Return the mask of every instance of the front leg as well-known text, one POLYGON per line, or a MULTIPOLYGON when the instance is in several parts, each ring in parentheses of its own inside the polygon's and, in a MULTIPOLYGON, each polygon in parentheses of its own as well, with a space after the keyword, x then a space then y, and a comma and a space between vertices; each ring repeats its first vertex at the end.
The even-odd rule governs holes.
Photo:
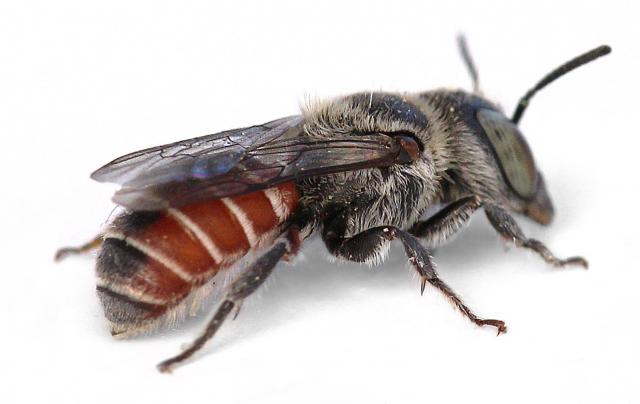
POLYGON ((577 265, 588 269, 588 263, 583 257, 572 257, 565 259, 560 259, 553 255, 549 249, 540 241, 526 237, 514 219, 502 208, 496 205, 485 204, 484 208, 487 218, 494 228, 505 240, 513 242, 516 246, 526 248, 534 251, 544 259, 548 263, 556 267, 563 267, 569 265, 577 265))
POLYGON ((345 237, 336 231, 343 226, 334 220, 323 230, 322 237, 330 252, 335 255, 352 261, 361 262, 369 261, 374 257, 379 256, 381 251, 392 240, 399 239, 402 243, 410 264, 418 273, 421 278, 421 294, 424 290, 427 282, 443 293, 457 309, 471 321, 479 326, 487 325, 496 327, 499 334, 506 331, 506 326, 504 322, 499 320, 479 318, 455 293, 447 284, 438 277, 429 252, 420 242, 417 238, 407 232, 393 226, 383 226, 372 228, 351 237, 345 237))
POLYGON ((442 244, 449 238, 458 232, 467 225, 472 214, 481 206, 481 202, 475 197, 467 197, 459 200, 448 205, 427 220, 418 222, 409 230, 410 233, 419 238, 428 246, 433 248, 442 244))

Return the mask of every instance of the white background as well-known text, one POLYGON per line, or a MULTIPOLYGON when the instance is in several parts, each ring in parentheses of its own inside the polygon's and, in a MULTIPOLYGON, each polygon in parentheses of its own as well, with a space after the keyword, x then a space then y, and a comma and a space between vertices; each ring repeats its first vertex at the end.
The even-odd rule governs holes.
POLYGON ((638 402, 638 321, 638 168, 638 8, 631 2, 536 2, 404 2, 284 2, 42 1, 0 2, 0 145, 2 279, 0 283, 1 355, 0 400, 4 402, 153 403, 347 402, 351 403, 450 402, 533 403, 638 402), (402 251, 397 245, 386 263, 376 268, 327 262, 322 244, 309 242, 296 266, 281 266, 270 280, 246 305, 236 321, 227 323, 198 359, 167 377, 153 367, 197 335, 207 316, 201 316, 180 329, 126 342, 113 341, 107 332, 95 294, 92 257, 73 259, 55 266, 51 257, 58 246, 86 241, 106 221, 113 207, 108 198, 115 188, 89 181, 88 173, 115 157, 139 148, 266 121, 296 113, 305 99, 368 90, 419 91, 441 86, 470 88, 470 81, 455 47, 455 34, 464 30, 477 63, 484 92, 511 112, 518 98, 548 71, 577 54, 607 42, 614 53, 559 80, 534 99, 521 124, 545 176, 558 213, 554 224, 546 229, 520 219, 527 233, 546 242, 560 256, 584 254, 592 269, 554 270, 530 253, 504 247, 481 213, 461 236, 435 254, 441 275, 481 315, 506 320, 509 333, 496 338, 493 330, 474 327, 431 288, 420 298, 418 282, 407 269, 402 251))

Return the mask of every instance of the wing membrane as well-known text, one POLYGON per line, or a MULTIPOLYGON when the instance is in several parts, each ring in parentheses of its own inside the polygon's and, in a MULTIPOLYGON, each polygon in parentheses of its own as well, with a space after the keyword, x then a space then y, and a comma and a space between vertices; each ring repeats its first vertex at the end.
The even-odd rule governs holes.
POLYGON ((204 200, 215 199, 254 191, 292 180, 356 169, 394 165, 401 156, 400 145, 387 135, 375 134, 358 136, 342 135, 327 139, 310 137, 304 133, 302 116, 292 116, 256 126, 228 131, 143 150, 120 157, 93 173, 91 177, 99 181, 120 183, 122 187, 114 196, 114 202, 134 210, 159 210, 204 200))
POLYGON ((118 158, 94 172, 91 177, 99 182, 113 182, 129 187, 143 187, 148 185, 193 179, 203 180, 228 173, 247 153, 278 138, 299 133, 302 120, 301 116, 292 116, 260 125, 232 130, 137 151, 118 158))

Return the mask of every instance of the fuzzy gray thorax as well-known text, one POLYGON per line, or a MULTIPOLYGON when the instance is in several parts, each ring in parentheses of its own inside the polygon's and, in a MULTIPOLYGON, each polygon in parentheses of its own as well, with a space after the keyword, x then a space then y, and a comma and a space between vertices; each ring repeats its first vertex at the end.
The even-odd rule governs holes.
POLYGON ((337 134, 353 134, 378 132, 389 133, 405 131, 413 134, 425 146, 421 158, 413 163, 386 168, 360 170, 306 179, 299 184, 303 192, 303 204, 311 208, 319 219, 338 210, 348 209, 346 237, 376 226, 390 225, 406 229, 415 223, 430 206, 452 202, 464 196, 474 195, 483 201, 502 202, 505 191, 499 170, 487 147, 479 137, 469 108, 475 105, 493 109, 498 108, 484 99, 461 92, 440 90, 416 94, 363 93, 331 100, 311 106, 305 112, 305 130, 309 136, 328 137, 337 134))
POLYGON ((406 229, 416 222, 431 202, 437 199, 438 192, 437 186, 425 179, 434 177, 430 170, 431 166, 423 163, 415 163, 410 166, 389 168, 388 170, 370 169, 313 178, 303 181, 300 185, 303 191, 303 204, 314 207, 320 218, 337 210, 348 209, 348 218, 346 236, 351 236, 373 227, 388 225, 406 229))
POLYGON ((359 170, 306 179, 300 183, 303 195, 302 203, 312 209, 320 221, 337 210, 348 210, 346 236, 354 235, 372 227, 390 225, 405 229, 417 221, 428 206, 440 199, 440 177, 426 141, 430 138, 428 122, 424 114, 414 101, 417 97, 391 94, 367 93, 336 99, 310 107, 305 113, 305 129, 308 135, 318 137, 330 137, 335 134, 383 132, 381 133, 408 132, 414 134, 426 148, 420 159, 410 164, 398 165, 387 168, 359 170))

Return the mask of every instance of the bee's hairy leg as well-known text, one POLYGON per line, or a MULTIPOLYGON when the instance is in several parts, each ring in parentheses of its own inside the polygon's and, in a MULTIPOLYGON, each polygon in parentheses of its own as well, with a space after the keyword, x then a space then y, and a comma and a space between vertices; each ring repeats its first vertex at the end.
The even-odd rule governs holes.
POLYGON ((342 237, 334 231, 340 226, 332 227, 330 223, 323 232, 323 238, 330 252, 335 255, 352 261, 363 262, 378 254, 384 245, 395 239, 399 239, 402 243, 411 265, 418 273, 421 278, 421 294, 425 289, 426 283, 428 283, 443 293, 459 311, 475 324, 480 326, 489 325, 497 328, 498 335, 506 331, 506 324, 500 320, 480 318, 468 307, 464 303, 447 284, 438 277, 428 250, 420 242, 417 238, 407 232, 391 226, 385 226, 375 227, 348 238, 342 237))
POLYGON ((417 237, 428 246, 433 248, 442 244, 450 237, 457 233, 468 224, 469 220, 474 212, 481 206, 481 202, 475 197, 465 197, 448 205, 431 217, 425 221, 418 222, 408 231, 413 235, 417 237))
POLYGON ((507 329, 505 323, 500 320, 479 318, 462 300, 447 284, 438 277, 435 268, 428 250, 412 235, 396 228, 397 235, 402 243, 411 264, 416 270, 420 276, 422 281, 421 286, 421 293, 423 293, 427 282, 444 294, 459 311, 475 324, 480 326, 489 325, 497 328, 497 334, 504 333, 507 329))
POLYGON ((279 261, 286 255, 294 255, 297 251, 300 241, 297 231, 290 230, 286 236, 280 238, 261 256, 248 267, 237 280, 229 286, 224 300, 220 305, 203 332, 188 348, 181 353, 164 361, 157 365, 159 372, 170 373, 175 367, 189 358, 198 351, 212 338, 234 308, 239 308, 245 298, 249 296, 263 284, 279 261))
POLYGON ((99 248, 102 244, 103 240, 103 234, 99 234, 88 242, 80 246, 74 247, 64 247, 57 250, 54 256, 54 261, 58 262, 66 258, 71 255, 78 255, 86 253, 99 248))
POLYGON ((542 257, 546 262, 556 267, 562 267, 570 265, 577 265, 588 269, 588 263, 586 259, 577 256, 564 259, 559 259, 541 242, 535 239, 531 239, 526 237, 519 226, 510 214, 505 210, 497 205, 485 204, 484 208, 487 218, 496 231, 507 241, 513 242, 516 246, 526 248, 532 250, 542 257))

